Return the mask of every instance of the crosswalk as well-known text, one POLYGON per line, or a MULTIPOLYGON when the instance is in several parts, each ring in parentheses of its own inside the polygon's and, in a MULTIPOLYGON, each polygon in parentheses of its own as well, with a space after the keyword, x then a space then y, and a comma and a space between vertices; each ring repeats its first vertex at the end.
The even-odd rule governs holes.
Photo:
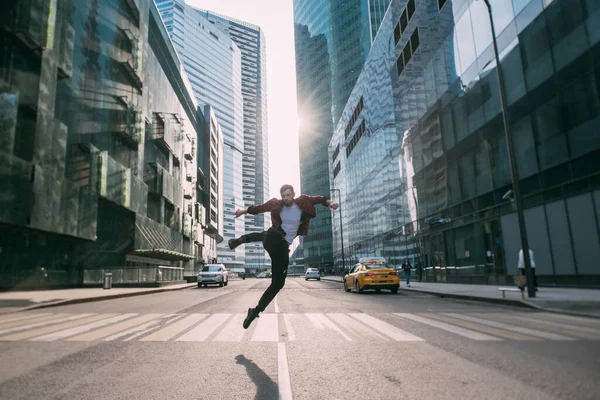
POLYGON ((68 341, 75 342, 116 341, 163 342, 293 342, 330 336, 344 342, 367 340, 395 342, 424 342, 432 330, 474 341, 500 342, 505 341, 553 341, 600 340, 600 320, 540 312, 486 313, 429 312, 425 313, 381 313, 377 314, 357 313, 263 313, 247 331, 241 327, 246 314, 216 313, 169 314, 103 313, 31 313, 0 316, 0 342, 22 341, 41 342, 68 341))

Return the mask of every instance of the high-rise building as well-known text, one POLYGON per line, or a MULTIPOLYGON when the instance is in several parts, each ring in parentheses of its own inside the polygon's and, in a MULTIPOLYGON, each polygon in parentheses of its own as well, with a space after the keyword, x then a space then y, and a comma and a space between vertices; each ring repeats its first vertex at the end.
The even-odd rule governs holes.
MULTIPOLYGON (((298 112, 300 120, 299 139, 301 192, 311 194, 331 195, 329 177, 327 147, 332 136, 335 123, 341 114, 371 46, 373 35, 382 19, 389 0, 294 0, 294 11, 298 112)), ((321 212, 311 223, 311 230, 308 236, 302 238, 305 265, 329 269, 332 264, 332 242, 331 215, 327 212, 321 212)))
POLYGON ((0 287, 33 287, 95 285, 102 284, 104 273, 113 273, 113 284, 163 284, 168 281, 181 281, 188 272, 193 274, 196 261, 204 258, 222 237, 217 223, 210 233, 201 228, 207 224, 203 205, 197 202, 198 184, 197 147, 204 130, 202 113, 193 97, 189 84, 153 1, 58 0, 51 2, 8 2, 8 11, 0 15, 0 43, 5 50, 0 57, 0 182, 2 195, 0 199, 0 287))
MULTIPOLYGON (((384 256, 397 266, 407 257, 417 269, 417 279, 436 282, 510 284, 516 271, 520 240, 516 214, 509 190, 512 186, 488 10, 484 1, 458 0, 393 0, 329 144, 331 183, 342 190, 344 243, 346 264, 362 256, 384 256)), ((592 286, 600 282, 597 260, 600 256, 600 99, 600 38, 594 25, 600 16, 598 1, 574 0, 529 0, 517 1, 491 0, 514 148, 530 249, 534 250, 538 280, 542 284, 592 286)), ((334 252, 340 253, 340 223, 334 218, 334 252)), ((341 258, 336 255, 336 266, 341 266, 341 258)))
POLYGON ((229 36, 204 17, 195 9, 188 5, 182 0, 156 0, 165 25, 180 56, 197 100, 199 104, 211 106, 220 124, 224 141, 224 186, 223 235, 225 240, 218 248, 218 259, 232 270, 243 267, 245 255, 244 246, 231 251, 226 245, 229 239, 243 235, 245 231, 245 217, 235 218, 235 210, 246 206, 243 195, 244 119, 244 109, 242 87, 242 55, 239 48, 229 36))
MULTIPOLYGON (((242 86, 244 122, 244 152, 242 165, 243 177, 243 198, 246 206, 263 203, 269 199, 269 160, 267 106, 266 45, 265 37, 261 28, 257 26, 206 10, 196 10, 200 14, 229 36, 239 47, 241 54, 242 86)), ((270 259, 266 254, 261 243, 249 243, 245 246, 245 270, 254 271, 265 267, 265 262, 270 263, 270 259)), ((245 233, 265 231, 270 225, 270 218, 268 214, 245 215, 245 233)))

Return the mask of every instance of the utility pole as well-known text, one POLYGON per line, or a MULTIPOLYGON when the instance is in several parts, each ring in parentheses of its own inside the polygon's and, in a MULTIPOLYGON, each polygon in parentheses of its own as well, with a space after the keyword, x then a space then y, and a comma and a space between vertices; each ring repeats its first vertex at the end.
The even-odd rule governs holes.
POLYGON ((507 107, 506 96, 503 73, 501 68, 493 18, 491 5, 489 0, 484 0, 488 9, 491 27, 498 82, 502 111, 509 161, 511 177, 519 228, 527 281, 528 296, 531 298, 535 297, 535 289, 533 279, 526 228, 518 177, 518 171, 516 165, 516 160, 507 107))

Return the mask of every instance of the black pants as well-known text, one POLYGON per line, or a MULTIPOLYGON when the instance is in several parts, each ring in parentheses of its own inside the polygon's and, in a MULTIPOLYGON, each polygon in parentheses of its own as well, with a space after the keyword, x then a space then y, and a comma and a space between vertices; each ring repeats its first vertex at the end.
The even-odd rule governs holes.
MULTIPOLYGON (((538 287, 538 284, 535 272, 535 268, 531 268, 532 277, 535 289, 536 288, 538 287)), ((521 275, 526 275, 525 268, 521 268, 521 275)))
POLYGON ((254 242, 262 242, 263 246, 270 256, 272 263, 272 271, 271 284, 263 294, 255 308, 256 312, 263 312, 269 304, 283 287, 287 276, 287 271, 289 263, 289 244, 285 239, 281 230, 275 227, 271 227, 266 231, 244 235, 239 238, 243 243, 254 242))

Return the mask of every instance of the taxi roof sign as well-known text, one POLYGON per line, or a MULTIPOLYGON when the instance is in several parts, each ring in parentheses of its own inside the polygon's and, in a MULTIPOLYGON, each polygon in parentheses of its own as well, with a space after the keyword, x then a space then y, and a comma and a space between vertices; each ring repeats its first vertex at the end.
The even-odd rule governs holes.
POLYGON ((385 257, 363 257, 359 259, 359 263, 364 264, 386 264, 387 262, 385 257))

